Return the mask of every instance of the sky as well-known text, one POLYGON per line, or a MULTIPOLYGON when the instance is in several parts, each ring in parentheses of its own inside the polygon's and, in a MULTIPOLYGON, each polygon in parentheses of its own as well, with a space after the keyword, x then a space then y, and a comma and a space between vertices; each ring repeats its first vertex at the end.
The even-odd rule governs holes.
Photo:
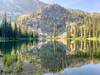
POLYGON ((66 8, 79 9, 84 10, 82 11, 93 12, 100 12, 100 0, 39 0, 44 2, 47 3, 54 4, 58 4, 66 8))

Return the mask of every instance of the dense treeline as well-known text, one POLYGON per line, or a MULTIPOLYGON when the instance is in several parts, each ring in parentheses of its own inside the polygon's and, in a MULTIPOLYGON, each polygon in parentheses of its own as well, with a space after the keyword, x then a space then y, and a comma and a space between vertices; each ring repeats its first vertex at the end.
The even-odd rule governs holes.
POLYGON ((21 39, 28 39, 37 37, 37 34, 33 33, 33 31, 27 29, 29 28, 27 26, 26 29, 22 27, 18 26, 20 27, 18 27, 17 23, 15 23, 12 25, 11 21, 8 22, 5 14, 3 21, 2 19, 2 22, 0 26, 0 39, 3 40, 8 40, 21 39), (22 31, 22 29, 23 29, 23 30, 22 31))
POLYGON ((95 15, 85 17, 82 23, 80 24, 74 23, 76 22, 70 23, 70 25, 66 28, 68 29, 67 36, 68 37, 81 37, 84 38, 82 37, 87 38, 94 38, 92 37, 99 38, 100 36, 100 24, 99 26, 100 22, 100 16, 96 14, 93 14, 95 15))

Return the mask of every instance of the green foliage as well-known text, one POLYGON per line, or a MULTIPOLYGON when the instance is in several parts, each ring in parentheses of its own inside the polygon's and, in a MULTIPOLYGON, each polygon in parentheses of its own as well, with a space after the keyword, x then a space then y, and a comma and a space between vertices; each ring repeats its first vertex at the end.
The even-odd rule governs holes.
POLYGON ((19 72, 23 70, 23 61, 20 59, 19 59, 16 66, 17 66, 17 71, 19 72))
POLYGON ((11 69, 13 71, 13 67, 14 69, 15 67, 16 72, 19 72, 23 70, 23 62, 22 58, 16 51, 12 51, 12 53, 10 54, 6 54, 4 57, 4 66, 7 68, 11 69), (11 68, 11 67, 12 67, 12 68, 11 68))
POLYGON ((37 71, 37 73, 36 71, 34 75, 42 75, 41 72, 37 71))
POLYGON ((29 31, 26 29, 25 31, 25 28, 23 33, 22 28, 23 27, 18 27, 18 25, 16 23, 12 26, 11 22, 8 22, 6 18, 6 15, 5 15, 3 20, 0 26, 0 37, 3 41, 3 39, 6 40, 17 40, 21 39, 22 40, 32 38, 37 38, 37 34, 35 34, 31 31, 29 31))
POLYGON ((14 51, 14 53, 5 55, 4 58, 4 62, 5 66, 9 67, 13 62, 17 61, 17 55, 15 53, 14 51))

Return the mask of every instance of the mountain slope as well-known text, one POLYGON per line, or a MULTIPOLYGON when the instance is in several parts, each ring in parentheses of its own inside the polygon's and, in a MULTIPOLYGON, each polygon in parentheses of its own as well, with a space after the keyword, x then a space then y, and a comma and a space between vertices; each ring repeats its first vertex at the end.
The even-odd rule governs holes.
MULTIPOLYGON (((66 26, 66 23, 69 22, 75 22, 79 23, 82 22, 84 14, 85 16, 86 14, 84 12, 80 11, 78 11, 82 13, 77 13, 76 11, 78 10, 72 10, 74 11, 66 9, 56 4, 52 4, 54 5, 47 5, 42 8, 41 8, 36 11, 32 13, 34 14, 32 14, 25 19, 24 17, 21 22, 25 25, 27 25, 31 27, 32 28, 34 29, 32 30, 36 30, 38 29, 42 31, 44 33, 46 33, 50 35, 53 34, 54 30, 55 31, 59 34, 63 33, 66 29, 65 30, 66 26), (76 13, 73 13, 74 12, 76 13)), ((19 22, 18 22, 18 23, 22 24, 19 22)))
POLYGON ((39 7, 41 7, 45 5, 44 3, 39 1, 40 0, 0 0, 0 11, 9 12, 13 12, 18 13, 16 12, 21 13, 26 13, 31 12, 39 7))

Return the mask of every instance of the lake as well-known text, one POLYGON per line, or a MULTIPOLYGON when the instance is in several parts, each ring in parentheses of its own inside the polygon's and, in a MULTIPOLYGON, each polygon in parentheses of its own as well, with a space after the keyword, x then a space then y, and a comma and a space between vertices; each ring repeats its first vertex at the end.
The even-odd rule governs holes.
POLYGON ((99 71, 100 67, 100 41, 96 40, 73 40, 69 39, 64 41, 54 40, 39 40, 38 42, 36 41, 16 41, 4 42, 0 42, 0 74, 5 75, 81 75, 99 75, 100 73, 99 71))

